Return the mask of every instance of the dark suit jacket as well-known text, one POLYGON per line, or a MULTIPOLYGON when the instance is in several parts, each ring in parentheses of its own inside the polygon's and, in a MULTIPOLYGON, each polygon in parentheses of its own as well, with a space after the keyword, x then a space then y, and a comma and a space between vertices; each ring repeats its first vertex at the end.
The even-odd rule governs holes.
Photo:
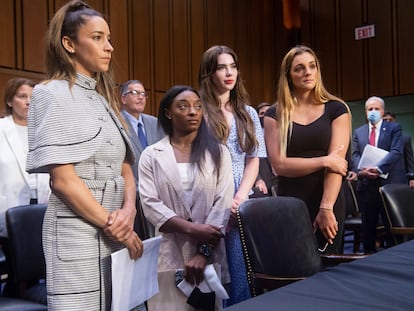
POLYGON ((273 186, 277 185, 277 177, 273 173, 271 165, 267 157, 265 158, 260 158, 259 167, 259 173, 257 179, 263 179, 266 184, 269 193, 271 193, 271 190, 273 186))
MULTIPOLYGON (((155 143, 165 136, 163 130, 158 126, 158 122, 157 118, 151 115, 146 114, 142 114, 142 122, 143 122, 148 145, 154 144, 155 143)), ((142 147, 137 135, 136 129, 132 125, 129 121, 125 111, 121 111, 121 114, 125 121, 128 126, 128 134, 132 143, 136 159, 136 161, 132 168, 136 183, 137 189, 138 192, 138 163, 142 152, 144 148, 142 147)))
MULTIPOLYGON (((401 126, 395 122, 382 122, 377 147, 389 151, 388 155, 376 166, 385 174, 388 173, 389 175, 387 179, 380 178, 381 184, 396 183, 407 183, 403 154, 403 146, 401 126)), ((352 159, 353 171, 358 172, 357 167, 365 146, 369 143, 369 127, 367 123, 354 131, 352 143, 352 159)))
POLYGON ((411 140, 411 136, 403 133, 404 153, 404 157, 405 163, 406 173, 414 173, 414 161, 412 145, 411 140))

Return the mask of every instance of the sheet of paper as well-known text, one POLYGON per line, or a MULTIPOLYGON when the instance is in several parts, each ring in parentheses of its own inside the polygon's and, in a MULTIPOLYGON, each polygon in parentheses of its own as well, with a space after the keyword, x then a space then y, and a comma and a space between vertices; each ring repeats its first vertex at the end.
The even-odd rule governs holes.
POLYGON ((368 167, 373 167, 377 166, 379 162, 385 158, 385 157, 389 152, 383 149, 367 144, 364 149, 359 163, 358 165, 358 169, 360 169, 368 167))
POLYGON ((161 241, 161 237, 155 237, 143 241, 144 249, 143 256, 135 261, 130 259, 128 251, 126 248, 116 252, 111 255, 112 261, 112 311, 125 311, 130 310, 134 307, 140 305, 154 295, 158 293, 158 276, 157 272, 159 248, 161 241))
MULTIPOLYGON (((367 144, 364 149, 359 163, 357 169, 361 169, 369 167, 375 167, 386 157, 389 152, 383 149, 367 144)), ((380 177, 384 179, 387 179, 388 175, 388 173, 386 174, 381 174, 380 177)))
MULTIPOLYGON (((228 293, 227 293, 220 280, 213 265, 209 263, 206 267, 204 271, 204 279, 198 286, 201 292, 208 293, 214 291, 219 299, 229 299, 228 293)), ((196 286, 191 284, 184 279, 184 280, 180 282, 177 286, 188 298, 196 286)))

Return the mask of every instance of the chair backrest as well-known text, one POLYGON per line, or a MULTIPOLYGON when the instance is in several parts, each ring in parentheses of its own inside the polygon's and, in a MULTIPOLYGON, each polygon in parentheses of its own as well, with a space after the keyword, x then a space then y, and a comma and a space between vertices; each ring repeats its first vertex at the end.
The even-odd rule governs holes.
POLYGON ((5 311, 47 311, 48 309, 46 305, 30 301, 23 299, 19 299, 7 297, 0 297, 0 310, 5 311))
POLYGON ((42 227, 44 215, 46 208, 46 204, 34 204, 14 207, 7 210, 6 215, 6 220, 8 232, 9 246, 9 250, 11 259, 12 275, 16 283, 34 281, 45 278, 45 262, 42 245, 42 227))
POLYGON ((345 181, 342 186, 345 202, 345 210, 346 216, 356 217, 359 213, 359 208, 355 191, 355 183, 351 181, 345 181))
POLYGON ((280 277, 307 277, 321 270, 321 260, 307 207, 303 201, 292 197, 277 197, 271 196, 269 197, 250 199, 241 204, 238 210, 237 216, 244 255, 248 272, 259 273, 280 277))
POLYGON ((414 190, 410 188, 407 184, 388 184, 380 187, 380 193, 383 201, 383 205, 386 217, 385 224, 393 235, 414 235, 414 190))

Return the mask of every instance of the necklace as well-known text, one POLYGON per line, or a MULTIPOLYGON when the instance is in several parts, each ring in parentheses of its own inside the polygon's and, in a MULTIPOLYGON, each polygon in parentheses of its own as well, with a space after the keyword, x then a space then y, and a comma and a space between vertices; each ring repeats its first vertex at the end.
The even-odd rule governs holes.
MULTIPOLYGON (((176 144, 172 142, 170 142, 171 145, 175 147, 178 146, 182 146, 177 144, 176 144)), ((188 144, 183 144, 182 147, 189 146, 193 145, 190 143, 188 144)))
POLYGON ((192 143, 191 145, 191 143, 180 145, 176 144, 171 141, 171 138, 170 141, 171 146, 172 146, 177 149, 179 150, 182 149, 180 150, 184 149, 191 148, 192 143))
POLYGON ((191 147, 192 144, 191 143, 182 145, 180 145, 170 142, 171 145, 176 148, 180 148, 185 149, 183 148, 191 147))

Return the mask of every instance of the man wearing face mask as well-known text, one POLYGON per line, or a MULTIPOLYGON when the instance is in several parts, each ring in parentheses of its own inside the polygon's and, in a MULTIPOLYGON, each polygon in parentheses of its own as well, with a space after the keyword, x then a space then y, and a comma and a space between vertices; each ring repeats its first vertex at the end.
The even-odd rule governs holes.
POLYGON ((372 253, 376 251, 376 229, 378 222, 379 215, 383 213, 381 198, 379 192, 379 188, 385 184, 396 183, 407 183, 404 166, 402 133, 401 126, 395 122, 383 122, 383 116, 385 107, 384 100, 379 97, 373 96, 368 99, 365 104, 366 115, 368 123, 356 129, 353 136, 352 145, 352 169, 354 177, 358 176, 357 191, 357 195, 362 217, 363 243, 364 253, 372 253), (366 167, 357 169, 362 154, 367 143, 390 152, 374 167, 366 167))

